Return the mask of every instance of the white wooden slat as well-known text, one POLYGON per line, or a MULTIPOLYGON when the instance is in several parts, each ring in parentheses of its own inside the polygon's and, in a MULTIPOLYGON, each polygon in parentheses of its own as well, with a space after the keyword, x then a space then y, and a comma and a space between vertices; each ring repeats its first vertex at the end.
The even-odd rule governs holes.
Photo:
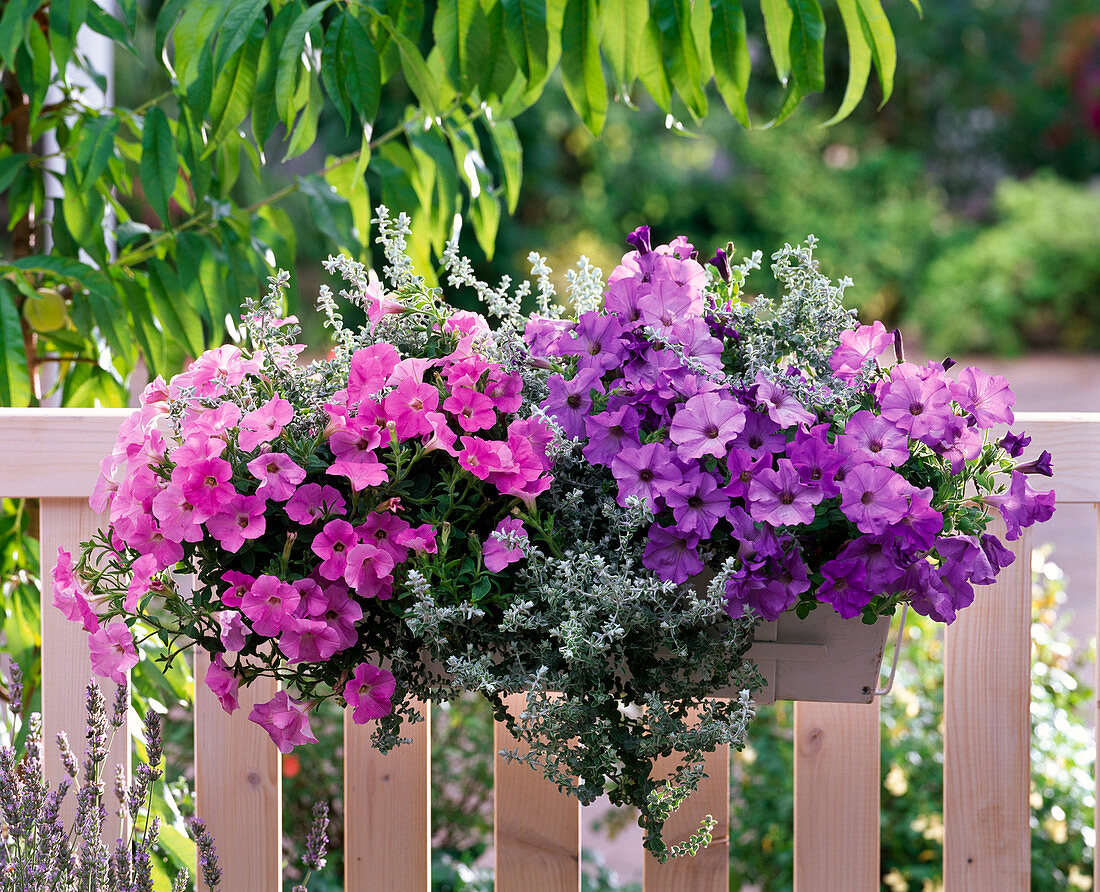
POLYGON ((799 702, 795 704, 794 818, 795 892, 861 892, 879 889, 879 825, 881 778, 880 759, 880 705, 878 700, 868 704, 799 702))
POLYGON ((39 409, 20 409, 0 408, 0 495, 12 498, 89 497, 98 476, 101 460, 112 452, 121 422, 131 414, 131 410, 39 409))
MULTIPOLYGON (((698 830, 705 816, 711 815, 716 821, 711 843, 694 856, 686 856, 659 862, 646 852, 643 863, 643 892, 726 892, 729 884, 729 810, 730 754, 728 745, 722 745, 714 752, 707 755, 704 760, 707 777, 701 781, 698 788, 666 821, 662 834, 668 845, 680 842, 698 830)), ((657 761, 655 774, 666 774, 675 767, 677 756, 657 761)))
POLYGON ((1017 560, 1003 571, 995 585, 977 588, 975 600, 946 631, 944 714, 944 883, 953 892, 972 892, 1027 890, 1030 880, 1029 786, 1030 780, 1030 717, 1031 537, 1027 531, 1011 545, 1017 560))
MULTIPOLYGON (((525 751, 501 722, 494 725, 494 846, 496 865, 495 892, 575 892, 580 889, 580 858, 581 836, 580 806, 577 800, 560 791, 539 772, 516 762, 506 762, 499 754, 502 749, 525 751)), ((507 697, 508 709, 516 714, 524 708, 525 694, 507 697)))
POLYGON ((374 724, 354 725, 349 710, 345 712, 344 732, 345 890, 351 892, 428 892, 431 886, 430 735, 430 704, 420 702, 417 707, 424 720, 414 724, 406 723, 401 736, 410 737, 413 743, 401 745, 383 756, 369 742, 374 724))
MULTIPOLYGON (((41 616, 42 632, 42 706, 45 749, 44 757, 47 780, 54 786, 65 776, 58 759, 55 738, 58 731, 65 731, 78 762, 82 764, 85 747, 86 709, 86 686, 92 675, 87 634, 81 624, 67 619, 53 604, 52 574, 59 546, 75 555, 82 541, 87 540, 106 519, 89 509, 86 498, 48 498, 40 502, 40 543, 42 582, 41 616)), ((108 778, 113 778, 114 765, 123 765, 128 777, 130 772, 129 721, 116 733, 107 763, 108 778)), ((75 796, 68 795, 62 812, 67 826, 71 826, 76 808, 75 796)), ((97 679, 110 710, 116 687, 109 679, 97 679)), ((112 817, 105 828, 106 839, 113 845, 120 828, 112 817)), ((113 793, 108 792, 106 800, 110 810, 113 793)))
POLYGON ((281 754, 264 730, 247 719, 253 705, 267 701, 276 693, 277 685, 272 679, 259 679, 240 691, 240 708, 231 715, 226 714, 204 680, 209 660, 204 652, 194 650, 195 673, 194 737, 195 741, 196 809, 215 841, 222 874, 222 889, 255 892, 281 892, 282 841, 281 788, 281 754))

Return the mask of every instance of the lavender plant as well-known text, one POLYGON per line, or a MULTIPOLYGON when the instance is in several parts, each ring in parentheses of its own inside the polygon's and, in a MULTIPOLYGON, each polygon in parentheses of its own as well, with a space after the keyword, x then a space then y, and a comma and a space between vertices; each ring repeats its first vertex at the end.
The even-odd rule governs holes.
MULTIPOLYGON (((153 892, 155 850, 160 828, 159 818, 150 812, 154 784, 162 778, 161 760, 163 751, 158 713, 149 710, 144 725, 147 760, 139 763, 128 785, 120 767, 115 771, 113 786, 115 806, 107 808, 107 761, 113 735, 124 725, 128 702, 127 686, 119 685, 110 709, 97 683, 90 681, 86 690, 86 747, 80 767, 64 731, 57 734, 57 744, 66 776, 54 789, 45 781, 41 715, 31 713, 22 755, 12 746, 0 747, 0 892, 26 892, 45 890, 63 892, 153 892), (72 826, 67 829, 61 816, 62 805, 75 786, 76 816, 72 826), (117 832, 116 843, 112 848, 104 841, 117 832)), ((220 881, 213 842, 197 822, 201 872, 210 892, 216 892, 220 881)), ((16 718, 21 712, 21 674, 17 663, 10 664, 10 710, 16 718)), ((182 869, 173 880, 173 892, 188 889, 188 872, 182 869)))

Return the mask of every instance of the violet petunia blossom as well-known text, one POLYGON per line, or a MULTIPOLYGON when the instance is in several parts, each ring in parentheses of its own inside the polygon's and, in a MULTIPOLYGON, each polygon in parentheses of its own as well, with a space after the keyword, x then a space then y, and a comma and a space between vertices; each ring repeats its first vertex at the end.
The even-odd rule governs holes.
POLYGON ((671 451, 661 443, 649 443, 641 446, 624 448, 612 461, 611 470, 618 483, 617 503, 625 508, 627 497, 636 496, 647 502, 651 509, 655 509, 655 500, 674 486, 682 482, 682 473, 673 462, 671 451))
POLYGON ((943 529, 943 515, 931 507, 932 489, 927 487, 912 492, 908 500, 909 504, 901 519, 887 528, 886 534, 898 538, 903 548, 912 551, 923 551, 932 547, 936 537, 943 529))
POLYGON ((684 472, 684 482, 671 488, 664 493, 665 504, 673 511, 677 529, 683 532, 694 533, 702 539, 708 538, 716 524, 728 513, 731 503, 730 497, 719 487, 712 474, 694 469, 684 472))
POLYGON ((838 346, 834 351, 829 361, 834 374, 843 380, 851 380, 859 374, 865 363, 877 359, 893 342, 893 334, 885 329, 881 321, 876 321, 871 325, 865 325, 841 333, 838 346))
POLYGON ((757 373, 754 383, 749 388, 750 396, 759 408, 763 408, 771 419, 783 428, 792 427, 799 424, 812 425, 816 419, 814 415, 805 409, 795 396, 780 385, 768 380, 762 371, 757 373))
POLYGON ((823 499, 823 491, 818 487, 809 487, 802 482, 798 471, 789 459, 779 459, 775 470, 765 468, 756 475, 749 487, 748 502, 749 511, 754 520, 778 526, 796 524, 809 524, 815 517, 815 506, 823 499))
POLYGON ((748 411, 745 416, 745 427, 736 439, 736 446, 750 450, 754 459, 786 451, 787 441, 779 425, 766 414, 754 411, 748 411))
POLYGON ((881 534, 892 524, 899 522, 904 516, 909 507, 908 498, 914 488, 900 475, 888 468, 865 463, 854 466, 840 483, 841 507, 844 514, 864 533, 881 534))
POLYGON ((818 425, 808 430, 799 428, 794 441, 788 445, 787 455, 799 473, 800 480, 806 485, 821 488, 825 497, 832 497, 838 494, 839 489, 833 478, 835 473, 845 460, 835 445, 828 442, 824 432, 825 425, 818 425))
POLYGON ((1010 457, 1017 458, 1021 456, 1026 448, 1031 442, 1031 438, 1027 436, 1025 432, 1021 432, 1018 436, 1010 432, 998 442, 999 446, 1007 451, 1010 457))
POLYGON ((910 458, 908 438, 897 426, 886 418, 866 410, 859 410, 846 422, 844 432, 837 440, 837 444, 842 453, 856 456, 858 461, 868 461, 873 464, 898 467, 910 458))
POLYGON ((1018 470, 1012 470, 1009 487, 1005 492, 983 497, 983 501, 999 509, 1006 526, 1005 540, 1014 541, 1020 537, 1022 528, 1047 520, 1053 515, 1055 508, 1055 491, 1039 492, 1031 488, 1025 475, 1018 470))
POLYGON ((853 618, 858 616, 875 595, 866 585, 867 571, 863 562, 857 559, 835 560, 826 561, 820 568, 824 581, 817 594, 818 600, 831 605, 842 618, 853 618))
POLYGON ((592 369, 600 374, 618 367, 624 352, 624 345, 620 337, 622 333, 622 324, 616 316, 589 311, 581 315, 578 320, 572 336, 564 336, 558 343, 558 353, 563 356, 578 356, 578 370, 592 369))
POLYGON ((726 463, 730 473, 730 482, 727 487, 727 493, 734 498, 745 498, 752 482, 760 471, 771 467, 771 455, 766 455, 757 457, 751 451, 734 446, 728 454, 726 463))
POLYGON ((1043 450, 1038 458, 1026 463, 1017 465, 1015 469, 1021 473, 1025 474, 1037 474, 1042 476, 1053 477, 1052 458, 1051 452, 1043 450))
POLYGON ((669 436, 677 446, 677 455, 684 459, 699 459, 706 455, 722 458, 726 456, 729 445, 745 427, 745 409, 724 390, 694 395, 675 412, 669 431, 669 436))
POLYGON ((914 439, 938 438, 942 436, 949 416, 954 414, 950 406, 951 394, 940 368, 940 376, 924 377, 920 368, 910 363, 900 363, 891 372, 890 380, 882 385, 880 403, 881 415, 894 424, 898 429, 914 439))
POLYGON ((1006 378, 989 374, 975 367, 966 367, 959 373, 958 382, 953 388, 956 400, 965 412, 973 416, 978 429, 987 429, 999 424, 1011 424, 1015 421, 1012 407, 1017 400, 1006 378))
POLYGON ((655 572, 661 579, 678 584, 684 583, 692 576, 702 571, 705 566, 697 551, 699 537, 692 533, 684 533, 675 528, 666 528, 655 523, 650 526, 642 562, 645 567, 655 572))
POLYGON ((609 411, 587 418, 585 424, 585 431, 588 441, 582 451, 588 461, 598 465, 609 466, 613 459, 627 446, 637 447, 641 445, 637 433, 640 426, 640 417, 636 410, 628 406, 622 406, 613 411, 609 411))
POLYGON ((574 439, 583 438, 585 433, 585 420, 588 416, 592 407, 591 389, 603 391, 599 373, 591 369, 586 369, 578 372, 574 379, 568 380, 559 375, 552 376, 548 381, 549 395, 542 405, 542 409, 560 425, 567 436, 574 439))

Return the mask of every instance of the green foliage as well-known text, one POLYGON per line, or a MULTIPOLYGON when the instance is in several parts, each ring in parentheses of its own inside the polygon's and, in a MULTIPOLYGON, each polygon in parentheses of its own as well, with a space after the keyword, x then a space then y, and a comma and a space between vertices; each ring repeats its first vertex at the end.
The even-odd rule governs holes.
POLYGON ((1100 348, 1100 312, 1095 298, 1100 289, 1100 254, 1096 249, 1096 233, 1100 231, 1100 190, 1067 182, 1045 173, 1024 182, 1004 180, 995 193, 995 221, 971 238, 939 256, 928 269, 922 301, 912 307, 930 347, 944 351, 980 351, 1015 353, 1036 346, 1073 350, 1100 348))
MULTIPOLYGON (((1093 698, 1085 670, 1056 610, 1065 600, 1065 580, 1045 549, 1036 552, 1033 563, 1032 784, 1031 887, 1039 892, 1089 887, 1079 882, 1092 874, 1093 853, 1088 831, 1093 825, 1092 767, 1094 747, 1089 715, 1093 698)), ((910 612, 907 637, 892 694, 883 698, 881 755, 885 789, 882 800, 881 869, 884 887, 893 890, 942 887, 943 644, 934 624, 910 612)), ((734 756, 731 827, 731 888, 749 884, 770 891, 791 888, 793 869, 793 711, 788 703, 760 709, 749 747, 734 756)))
MULTIPOLYGON (((0 269, 7 283, 0 299, 0 335, 6 348, 0 374, 0 401, 33 405, 41 396, 38 372, 43 356, 64 356, 59 394, 67 403, 122 403, 126 379, 141 360, 151 373, 172 373, 187 356, 225 339, 225 324, 275 261, 292 266, 286 242, 274 236, 264 212, 299 190, 337 222, 351 209, 353 222, 330 228, 318 217, 324 236, 359 254, 367 252, 369 219, 355 209, 369 206, 371 189, 421 221, 412 241, 419 262, 441 252, 455 212, 465 212, 487 257, 493 252, 502 204, 516 207, 523 164, 510 120, 536 101, 560 61, 567 97, 590 131, 602 132, 611 92, 630 103, 640 82, 670 119, 702 119, 709 109, 705 87, 713 79, 743 125, 748 126, 749 36, 740 6, 673 0, 447 0, 426 9, 422 0, 345 6, 322 2, 175 0, 151 8, 130 1, 113 13, 95 2, 23 0, 6 4, 0 23, 0 62, 5 88, 0 105, 0 185, 7 198, 12 257, 0 269), (131 99, 110 109, 81 84, 105 79, 74 46, 82 27, 109 37, 135 81, 162 90, 138 97, 129 83, 119 89, 131 99), (331 116, 338 117, 349 151, 277 188, 268 185, 268 155, 290 159, 310 151, 331 116), (316 185, 351 161, 355 175, 321 200, 316 185), (43 313, 43 293, 61 295, 63 315, 43 313), (51 217, 47 212, 47 185, 64 193, 51 217), (105 239, 103 220, 114 219, 118 248, 105 239), (42 155, 45 136, 56 142, 56 154, 42 155), (188 295, 185 307, 171 306, 178 291, 188 295), (434 148, 424 151, 426 127, 434 148)), ((786 115, 801 96, 824 89, 825 18, 816 0, 792 0, 789 7, 769 2, 786 26, 765 29, 794 99, 782 108, 786 115)), ((893 62, 889 23, 859 0, 865 29, 847 34, 854 65, 873 51, 885 89, 893 62)))

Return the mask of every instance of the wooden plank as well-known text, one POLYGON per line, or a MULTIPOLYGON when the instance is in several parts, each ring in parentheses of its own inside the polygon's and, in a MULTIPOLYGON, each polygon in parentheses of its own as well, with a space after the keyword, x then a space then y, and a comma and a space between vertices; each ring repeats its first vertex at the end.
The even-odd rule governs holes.
MULTIPOLYGON (((1097 565, 1095 601, 1096 628, 1100 636, 1100 503, 1093 506, 1097 522, 1096 530, 1097 560, 1097 565)), ((1100 889, 1100 859, 1094 857, 1094 874, 1093 889, 1100 889)), ((1100 796, 1100 771, 1096 771, 1096 766, 1100 765, 1100 758, 1094 758, 1094 773, 1095 795, 1100 796)), ((1100 691, 1100 660, 1096 660, 1095 669, 1094 691, 1100 691)), ((1100 727, 1100 696, 1096 700, 1096 723, 1093 728, 1100 727)), ((1094 810, 1094 833, 1100 824, 1094 810)), ((1093 801, 1100 802, 1100 797, 1093 801)), ((1100 755, 1099 749, 1096 755, 1100 755)))
POLYGON ((345 889, 349 892, 425 892, 431 888, 430 736, 430 705, 421 701, 417 707, 425 721, 405 725, 403 735, 413 740, 383 756, 369 743, 374 724, 355 725, 348 709, 344 720, 345 762, 345 889))
POLYGON ((952 892, 996 890, 1027 890, 1030 878, 1029 782, 1030 702, 1031 538, 1027 531, 1011 547, 1017 558, 993 586, 979 588, 975 600, 946 631, 944 714, 944 883, 952 892))
POLYGON ((239 692, 240 709, 228 716, 204 682, 209 659, 205 653, 195 648, 195 696, 194 717, 196 790, 196 812, 204 819, 215 842, 223 879, 221 889, 246 889, 250 892, 281 892, 282 840, 281 788, 281 755, 264 729, 247 720, 253 705, 267 701, 278 691, 274 680, 261 678, 239 692))
MULTIPOLYGON (((701 781, 698 788, 666 821, 662 836, 669 845, 682 841, 698 830, 705 816, 711 815, 716 821, 711 843, 694 856, 684 856, 660 863, 646 851, 643 863, 643 892, 726 892, 729 885, 729 811, 730 755, 728 745, 722 745, 714 752, 707 755, 704 760, 707 777, 701 781)), ((676 757, 658 760, 655 772, 666 774, 675 767, 676 757)))
POLYGON ((133 412, 128 409, 6 409, 0 409, 0 494, 6 497, 89 497, 98 476, 101 460, 112 452, 121 422, 133 412))
MULTIPOLYGON (((494 840, 496 869, 495 892, 573 892, 580 889, 580 845, 581 835, 580 806, 577 800, 560 791, 540 773, 525 765, 506 761, 499 755, 502 749, 526 751, 510 734, 502 723, 494 725, 494 840)), ((516 714, 524 708, 526 694, 507 697, 508 708, 516 714)))
MULTIPOLYGON (((42 704, 46 778, 53 787, 66 776, 57 758, 55 738, 59 731, 65 731, 78 762, 82 764, 86 737, 86 686, 92 674, 87 635, 81 624, 67 619, 53 604, 52 574, 59 546, 75 555, 82 541, 87 540, 107 519, 89 509, 86 498, 43 499, 40 506, 40 542, 42 582, 41 616, 42 638, 42 704)), ((130 772, 129 721, 115 734, 107 764, 108 790, 112 785, 114 765, 124 765, 128 778, 130 772)), ((71 794, 65 800, 62 815, 67 826, 71 826, 76 810, 75 796, 71 794)), ((98 679, 110 711, 117 687, 107 679, 98 679)), ((113 847, 120 828, 112 818, 105 828, 105 837, 113 847)), ((107 802, 113 801, 113 793, 107 793, 107 802)), ((58 473, 55 453, 55 475, 64 476, 58 473)))
POLYGON ((860 892, 879 889, 879 826, 881 781, 880 758, 880 708, 878 699, 871 703, 795 703, 794 818, 794 887, 797 892, 860 892))
POLYGON ((1033 438, 1026 454, 1026 458, 1037 457, 1042 449, 1048 450, 1052 455, 1056 475, 1054 479, 1031 476, 1028 481, 1036 490, 1056 489, 1059 504, 1100 502, 1100 413, 1017 413, 1012 429, 1018 432, 1024 430, 1033 438))

